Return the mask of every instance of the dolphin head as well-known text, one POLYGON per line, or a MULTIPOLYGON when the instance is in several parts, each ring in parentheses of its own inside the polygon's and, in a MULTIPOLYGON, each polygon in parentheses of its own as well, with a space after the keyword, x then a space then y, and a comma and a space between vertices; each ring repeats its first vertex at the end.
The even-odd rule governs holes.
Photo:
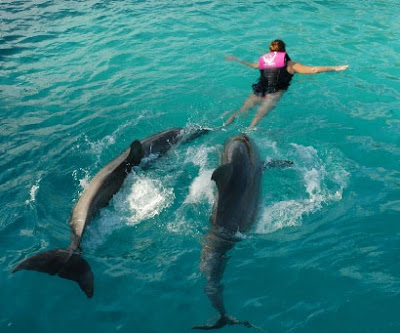
POLYGON ((225 143, 224 150, 222 158, 223 158, 223 162, 232 162, 239 161, 237 162, 249 161, 253 164, 256 162, 257 156, 255 156, 255 152, 258 151, 254 149, 254 144, 250 138, 245 134, 240 134, 231 137, 227 139, 225 143))
POLYGON ((254 221, 258 203, 261 180, 261 173, 262 169, 257 147, 247 135, 243 134, 239 134, 227 139, 222 153, 221 164, 212 174, 212 179, 217 184, 218 192, 214 204, 211 222, 214 227, 221 227, 225 230, 231 233, 242 232, 248 231, 254 221))

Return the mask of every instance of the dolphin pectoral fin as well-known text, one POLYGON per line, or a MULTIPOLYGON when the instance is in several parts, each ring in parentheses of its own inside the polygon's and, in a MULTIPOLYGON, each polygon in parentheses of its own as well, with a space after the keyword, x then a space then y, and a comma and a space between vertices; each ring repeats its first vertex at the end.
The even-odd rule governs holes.
POLYGON ((94 284, 94 279, 93 274, 89 265, 86 261, 80 254, 72 253, 68 250, 58 249, 47 251, 45 251, 26 259, 16 266, 12 271, 12 273, 22 270, 32 270, 47 273, 51 275, 57 275, 63 278, 75 281, 77 282, 83 292, 90 298, 93 296, 94 284))
POLYGON ((219 329, 227 325, 242 325, 248 328, 254 328, 258 330, 260 330, 261 329, 253 325, 248 321, 240 321, 232 317, 227 316, 223 314, 214 324, 210 325, 201 325, 192 327, 192 329, 205 330, 219 329))
POLYGON ((140 141, 139 140, 135 140, 131 143, 130 147, 130 151, 129 156, 130 162, 136 165, 140 164, 141 161, 144 156, 144 150, 140 141))
POLYGON ((217 185, 218 189, 222 189, 229 181, 232 175, 233 169, 233 167, 231 163, 227 163, 229 164, 224 164, 218 167, 213 173, 211 179, 215 181, 217 185))
POLYGON ((294 162, 289 160, 270 160, 272 161, 266 162, 263 164, 263 168, 285 168, 293 166, 294 162))

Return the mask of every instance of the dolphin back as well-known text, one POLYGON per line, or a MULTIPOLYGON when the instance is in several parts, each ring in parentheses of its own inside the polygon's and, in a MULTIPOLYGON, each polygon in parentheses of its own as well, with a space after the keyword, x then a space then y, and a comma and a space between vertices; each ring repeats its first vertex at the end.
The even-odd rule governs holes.
POLYGON ((93 296, 94 286, 94 277, 90 267, 86 260, 79 254, 71 252, 70 250, 58 249, 53 249, 53 250, 42 252, 26 259, 19 264, 13 269, 12 273, 22 270, 32 270, 47 273, 51 275, 57 275, 62 278, 68 279, 77 282, 82 291, 90 298, 93 296))
POLYGON ((186 135, 182 128, 173 128, 140 140, 134 140, 126 150, 100 170, 93 178, 88 186, 82 194, 73 209, 70 220, 71 234, 71 243, 68 249, 55 249, 39 253, 26 259, 20 263, 13 269, 12 273, 22 270, 30 270, 47 273, 77 282, 82 291, 90 298, 94 295, 94 277, 89 264, 79 253, 81 239, 86 227, 99 211, 103 207, 107 206, 113 195, 119 191, 126 177, 133 167, 140 164, 143 158, 148 156, 153 153, 161 156, 167 152, 172 146, 184 140, 188 141, 200 136, 208 132, 208 130, 202 129, 195 130, 186 135))
POLYGON ((196 326, 192 329, 208 330, 221 328, 227 325, 242 325, 246 327, 257 328, 247 321, 240 321, 227 315, 224 304, 222 279, 228 259, 228 253, 233 247, 236 242, 240 240, 237 236, 237 232, 247 232, 253 224, 256 218, 261 186, 261 165, 257 146, 246 134, 240 134, 228 138, 225 143, 221 158, 221 164, 213 173, 211 178, 216 184, 218 189, 213 208, 212 215, 210 219, 211 225, 209 233, 205 237, 202 247, 200 270, 207 280, 205 291, 212 305, 219 313, 220 317, 214 324, 196 326))
POLYGON ((135 140, 131 143, 130 148, 130 150, 128 158, 130 163, 134 165, 136 165, 140 164, 141 161, 144 156, 144 151, 141 143, 139 140, 135 140))

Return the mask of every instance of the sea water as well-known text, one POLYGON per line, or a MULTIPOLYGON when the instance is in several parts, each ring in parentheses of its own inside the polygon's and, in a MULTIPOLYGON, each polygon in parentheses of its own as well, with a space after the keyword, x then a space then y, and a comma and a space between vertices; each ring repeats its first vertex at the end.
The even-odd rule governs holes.
MULTIPOLYGON (((223 280, 227 314, 252 323, 267 332, 398 332, 400 328, 400 136, 400 4, 397 0, 295 1, 189 1, 1 0, 0 5, 0 251, 0 332, 190 332, 192 326, 215 321, 219 317, 204 293, 205 281, 199 270, 202 239, 207 232, 216 189, 210 175, 219 164, 224 139, 244 130, 256 142, 263 160, 285 159, 295 162, 289 169, 265 169, 262 178, 262 191, 259 214, 253 229, 232 249, 223 280), (252 109, 223 131, 215 131, 172 149, 167 155, 131 172, 122 187, 87 229, 81 248, 95 275, 95 296, 88 300, 74 282, 31 271, 10 272, 20 261, 40 251, 69 246, 68 218, 74 205, 95 174, 133 141, 172 127, 218 126, 248 98, 259 73, 248 67, 223 59, 229 54, 254 63, 267 50, 270 40, 282 38, 292 59, 308 65, 349 65, 348 71, 295 76, 276 108, 251 131, 245 130, 256 112, 252 109)), ((222 329, 231 332, 251 331, 238 325, 222 329)))

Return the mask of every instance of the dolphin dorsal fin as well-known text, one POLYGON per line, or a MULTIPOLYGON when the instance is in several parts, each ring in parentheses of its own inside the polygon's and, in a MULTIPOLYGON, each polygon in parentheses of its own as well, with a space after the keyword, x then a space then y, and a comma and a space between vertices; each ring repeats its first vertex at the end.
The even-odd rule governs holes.
POLYGON ((231 163, 227 163, 229 164, 224 164, 218 167, 213 173, 211 179, 215 181, 217 185, 218 189, 220 189, 224 187, 229 181, 231 177, 233 171, 233 167, 231 163))
POLYGON ((144 151, 141 143, 139 140, 135 140, 131 143, 130 148, 129 158, 131 162, 132 163, 136 165, 140 164, 141 161, 144 156, 144 151))

